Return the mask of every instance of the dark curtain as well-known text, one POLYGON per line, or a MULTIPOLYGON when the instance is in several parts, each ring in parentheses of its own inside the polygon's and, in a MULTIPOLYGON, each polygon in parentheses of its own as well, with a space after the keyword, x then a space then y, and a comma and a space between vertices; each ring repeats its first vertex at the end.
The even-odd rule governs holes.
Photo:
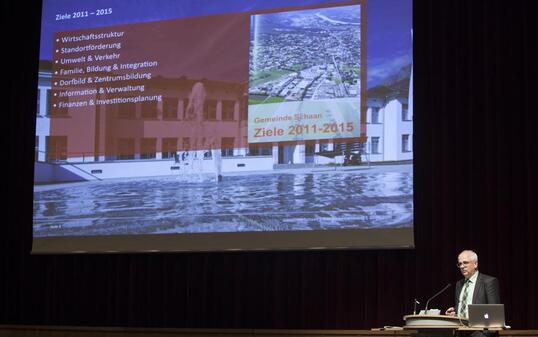
MULTIPOLYGON (((415 250, 397 250, 266 252, 31 256, 32 216, 32 183, 40 13, 40 2, 4 2, 2 11, 4 68, 3 129, 5 154, 2 164, 7 189, 1 235, 0 296, 0 324, 173 327, 191 328, 358 329, 403 324, 402 315, 412 312, 412 300, 417 297, 421 303, 448 283, 453 283, 460 277, 454 263, 460 250, 470 247, 479 253, 479 271, 499 277, 509 325, 518 329, 538 328, 537 259, 537 118, 537 14, 535 1, 463 0, 414 0, 414 66, 415 250)), ((453 287, 431 302, 429 306, 444 309, 452 304, 453 287)))

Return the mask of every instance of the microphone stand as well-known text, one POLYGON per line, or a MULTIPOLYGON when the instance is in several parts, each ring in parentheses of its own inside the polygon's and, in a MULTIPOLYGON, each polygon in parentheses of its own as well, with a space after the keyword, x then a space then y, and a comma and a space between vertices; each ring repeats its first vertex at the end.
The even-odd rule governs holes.
POLYGON ((430 298, 428 300, 426 303, 424 314, 427 315, 428 307, 430 301, 439 295, 451 286, 451 284, 449 283, 442 289, 437 293, 430 298))

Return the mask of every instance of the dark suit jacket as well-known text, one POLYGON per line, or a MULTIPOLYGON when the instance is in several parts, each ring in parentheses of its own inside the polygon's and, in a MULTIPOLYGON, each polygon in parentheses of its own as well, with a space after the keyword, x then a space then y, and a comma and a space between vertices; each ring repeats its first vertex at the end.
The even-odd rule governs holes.
MULTIPOLYGON (((472 304, 500 304, 500 289, 498 280, 495 277, 489 276, 479 272, 475 286, 474 291, 472 298, 472 304)), ((459 299, 465 280, 466 279, 461 279, 456 283, 455 302, 455 307, 457 311, 459 303, 459 299)))

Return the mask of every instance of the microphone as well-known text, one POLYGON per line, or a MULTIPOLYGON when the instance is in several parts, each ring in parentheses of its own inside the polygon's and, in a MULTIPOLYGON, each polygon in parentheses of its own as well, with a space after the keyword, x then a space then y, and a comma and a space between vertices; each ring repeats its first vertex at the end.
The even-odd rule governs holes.
POLYGON ((416 308, 417 304, 421 304, 420 303, 415 297, 414 302, 413 316, 414 315, 416 315, 416 308))
POLYGON ((428 299, 426 303, 425 308, 424 314, 427 314, 429 302, 436 297, 442 293, 452 285, 449 283, 442 289, 430 298, 428 299))

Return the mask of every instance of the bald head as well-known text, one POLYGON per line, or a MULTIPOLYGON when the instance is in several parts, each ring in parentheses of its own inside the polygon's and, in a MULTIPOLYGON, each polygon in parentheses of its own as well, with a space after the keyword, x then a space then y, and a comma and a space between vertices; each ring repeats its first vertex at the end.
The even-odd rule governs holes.
POLYGON ((460 256, 463 255, 467 256, 471 261, 478 262, 478 256, 474 251, 470 250, 463 250, 460 254, 460 256))

